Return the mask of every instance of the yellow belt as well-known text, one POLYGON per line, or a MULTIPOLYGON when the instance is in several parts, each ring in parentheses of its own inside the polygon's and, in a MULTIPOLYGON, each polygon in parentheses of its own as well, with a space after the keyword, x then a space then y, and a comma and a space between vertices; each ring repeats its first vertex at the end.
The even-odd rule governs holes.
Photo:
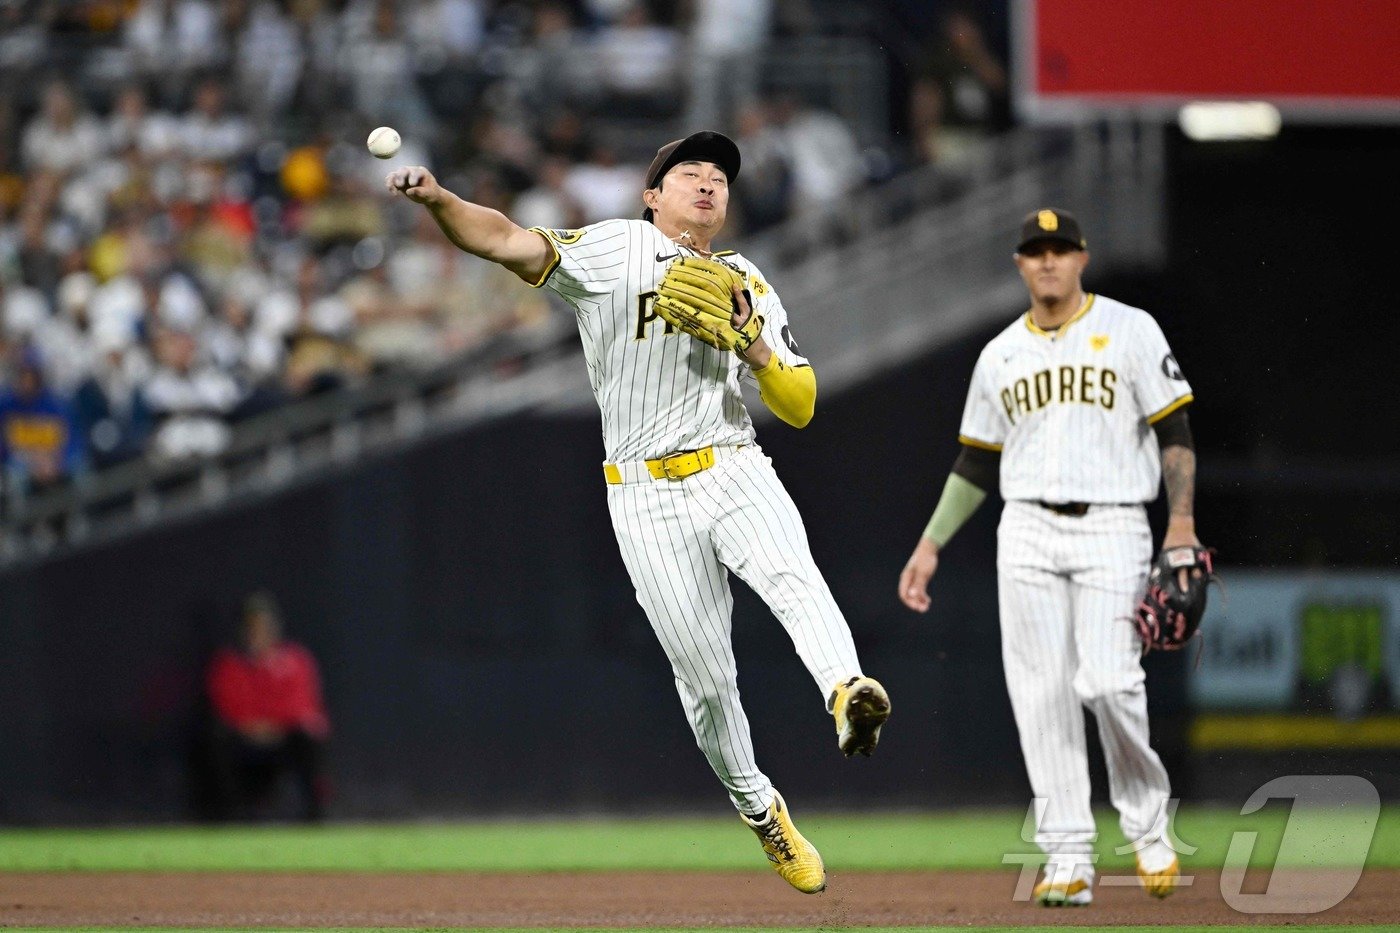
MULTIPOLYGON (((654 479, 680 480, 710 468, 715 464, 714 446, 708 446, 697 450, 674 453, 662 458, 644 461, 646 468, 654 479)), ((606 481, 610 484, 620 484, 624 481, 621 472, 616 464, 607 463, 603 465, 606 481)))

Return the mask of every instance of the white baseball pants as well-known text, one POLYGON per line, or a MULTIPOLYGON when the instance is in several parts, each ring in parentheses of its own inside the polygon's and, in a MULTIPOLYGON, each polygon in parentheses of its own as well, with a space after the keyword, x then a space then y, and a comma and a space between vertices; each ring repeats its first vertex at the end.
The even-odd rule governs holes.
POLYGON ((735 573, 766 602, 788 633, 817 685, 823 704, 835 683, 861 673, 850 631, 812 557, 800 515, 762 450, 753 446, 725 451, 712 468, 680 480, 647 480, 608 486, 608 505, 621 553, 641 604, 672 665, 677 687, 700 749, 742 813, 764 812, 772 800, 772 786, 755 762, 748 722, 740 702, 731 635, 732 598, 727 573, 735 573))
POLYGON ((1170 792, 1169 779, 1156 752, 1150 747, 1144 673, 1140 660, 1141 646, 1131 617, 1144 588, 1152 552, 1151 533, 1143 506, 1094 506, 1083 516, 1059 515, 1033 502, 1007 502, 998 530, 998 587, 1004 669, 1033 795, 1045 801, 1035 841, 1049 855, 1091 852, 1096 827, 1092 816, 1083 706, 1094 712, 1106 760, 1111 802, 1119 812, 1121 829, 1130 842, 1156 840, 1165 830, 1165 808, 1170 792))

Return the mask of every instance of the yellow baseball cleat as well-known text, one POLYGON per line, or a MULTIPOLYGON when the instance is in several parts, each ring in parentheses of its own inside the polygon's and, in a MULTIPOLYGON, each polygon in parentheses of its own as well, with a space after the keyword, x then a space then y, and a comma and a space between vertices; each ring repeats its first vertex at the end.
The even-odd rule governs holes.
POLYGON ((1044 880, 1034 888, 1034 898, 1043 906, 1086 906, 1092 903, 1092 890, 1085 880, 1075 880, 1068 883, 1052 883, 1044 880))
POLYGON ((777 872, 792 886, 803 893, 818 893, 825 889, 826 879, 823 861, 817 849, 796 830, 782 796, 774 789, 772 802, 764 819, 757 821, 741 812, 740 817, 757 835, 768 858, 777 872))
POLYGON ((834 717, 840 750, 848 757, 858 753, 868 757, 878 744, 881 728, 890 716, 891 706, 887 692, 877 680, 863 676, 856 676, 834 686, 828 701, 828 710, 834 717))
POLYGON ((1177 859, 1173 858, 1169 865, 1164 869, 1155 872, 1146 870, 1139 859, 1136 872, 1144 889, 1152 896, 1161 899, 1170 896, 1177 888, 1180 874, 1179 863, 1177 859))
POLYGON ((1048 907, 1073 906, 1089 906, 1092 902, 1094 873, 1091 866, 1081 863, 1050 861, 1045 867, 1043 880, 1033 889, 1033 897, 1040 905, 1048 907))

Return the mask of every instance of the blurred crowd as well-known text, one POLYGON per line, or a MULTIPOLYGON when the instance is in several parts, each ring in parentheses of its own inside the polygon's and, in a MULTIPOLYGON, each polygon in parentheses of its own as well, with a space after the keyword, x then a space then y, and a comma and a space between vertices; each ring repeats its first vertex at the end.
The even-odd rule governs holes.
MULTIPOLYGON (((570 227, 637 212, 644 165, 667 128, 717 126, 735 134, 744 152, 744 184, 735 190, 733 231, 751 232, 835 203, 892 162, 871 157, 849 124, 795 90, 766 87, 759 66, 773 36, 822 29, 817 0, 691 0, 679 4, 625 0, 12 0, 0 4, 0 199, 0 458, 9 487, 33 491, 65 483, 80 472, 139 456, 175 459, 219 453, 239 419, 394 368, 435 366, 505 334, 526 342, 556 340, 568 327, 559 310, 499 268, 455 251, 424 212, 384 195, 381 179, 391 164, 429 164, 449 188, 531 225, 570 227), (399 128, 406 145, 390 164, 370 158, 362 140, 379 123, 399 128)), ((994 127, 1004 120, 1005 72, 968 14, 945 17, 945 34, 914 62, 901 159, 907 163, 957 156, 958 126, 994 127)))

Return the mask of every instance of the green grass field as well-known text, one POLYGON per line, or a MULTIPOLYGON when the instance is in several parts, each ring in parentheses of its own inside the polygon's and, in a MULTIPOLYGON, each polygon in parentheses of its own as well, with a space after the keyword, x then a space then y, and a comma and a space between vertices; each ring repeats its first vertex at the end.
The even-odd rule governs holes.
MULTIPOLYGON (((811 933, 811 927, 785 927, 669 928, 664 933, 786 933, 811 933)), ((861 933, 965 933, 969 927, 860 927, 861 933)), ((1073 926, 1074 933, 1162 933, 1162 926, 1073 926)), ((1065 926, 1026 926, 1004 927, 987 926, 974 928, 980 933, 1061 933, 1065 926)), ((1372 925, 1310 926, 1300 928, 1307 933, 1365 933, 1392 928, 1372 925)), ((78 927, 69 929, 78 933, 106 933, 119 929, 127 933, 170 933, 169 928, 78 927)), ((473 933, 540 933, 540 928, 445 928, 473 933)), ((1221 932, 1242 929, 1238 927, 1212 926, 1178 926, 1169 928, 1175 933, 1221 932)), ((1299 933, 1300 926, 1272 926, 1266 925, 1247 928, 1264 933, 1299 933)), ((317 933, 367 933, 369 928, 318 928, 317 933)), ((374 933, 423 933, 423 928, 374 928, 374 933)), ((246 928, 200 928, 200 933, 247 933, 246 928)), ((656 933, 655 928, 610 928, 608 933, 656 933)), ((571 928, 554 933, 597 933, 597 928, 571 928)), ((259 933, 305 933, 300 931, 259 928, 259 933)))
MULTIPOLYGON (((515 872, 599 870, 749 870, 755 867, 752 838, 735 818, 720 817, 680 819, 577 819, 416 824, 334 824, 314 827, 292 826, 21 829, 0 830, 0 871, 460 871, 515 872)), ((928 813, 849 815, 796 813, 800 828, 820 847, 828 862, 848 870, 992 869, 1003 866, 1003 854, 1034 852, 1020 837, 1023 810, 957 810, 928 813)), ((1279 864, 1314 866, 1354 864, 1363 856, 1370 867, 1400 867, 1400 808, 1382 809, 1369 850, 1356 844, 1373 828, 1368 820, 1335 810, 1302 810, 1292 815, 1292 832, 1301 845, 1289 845, 1279 864)), ((1184 806, 1176 821, 1177 837, 1198 849, 1189 863, 1202 868, 1223 866, 1233 833, 1257 832, 1251 862, 1261 866, 1274 864, 1290 815, 1286 808, 1272 806, 1248 817, 1227 809, 1184 806)), ((1123 840, 1110 813, 1099 817, 1101 868, 1132 866, 1132 855, 1113 853, 1123 840)))

